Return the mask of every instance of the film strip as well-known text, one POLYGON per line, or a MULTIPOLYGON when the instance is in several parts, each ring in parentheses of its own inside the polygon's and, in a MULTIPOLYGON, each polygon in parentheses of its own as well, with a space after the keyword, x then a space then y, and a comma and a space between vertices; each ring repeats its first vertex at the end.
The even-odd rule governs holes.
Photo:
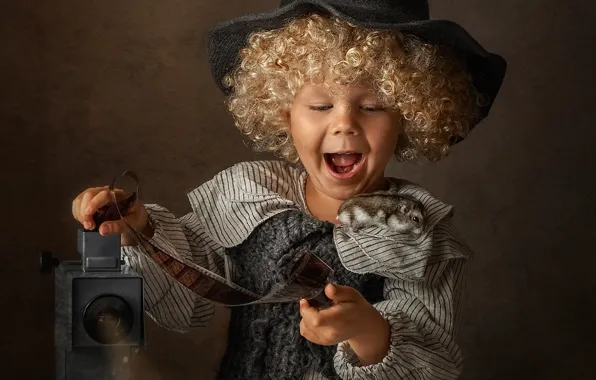
POLYGON ((228 307, 241 306, 259 303, 296 302, 302 298, 307 299, 310 305, 321 309, 330 306, 331 302, 324 294, 324 288, 333 274, 333 270, 323 261, 310 251, 304 250, 298 253, 293 262, 289 277, 283 286, 272 290, 266 295, 257 294, 236 284, 217 274, 190 261, 183 261, 164 252, 156 246, 145 236, 136 230, 122 217, 127 215, 133 205, 139 198, 139 178, 133 171, 126 171, 119 176, 128 176, 136 182, 136 190, 128 195, 124 199, 118 200, 115 193, 117 176, 109 186, 110 193, 113 197, 113 201, 105 205, 96 212, 93 217, 96 229, 104 222, 122 219, 131 234, 151 259, 161 267, 169 276, 201 297, 213 303, 228 307))

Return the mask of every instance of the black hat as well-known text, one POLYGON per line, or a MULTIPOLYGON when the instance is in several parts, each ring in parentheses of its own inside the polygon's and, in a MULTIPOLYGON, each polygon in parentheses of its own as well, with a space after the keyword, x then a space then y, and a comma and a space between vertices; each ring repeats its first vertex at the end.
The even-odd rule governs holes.
POLYGON ((239 52, 246 46, 248 37, 252 32, 280 28, 290 19, 316 13, 333 16, 357 25, 368 28, 401 30, 403 33, 412 34, 429 43, 446 45, 464 56, 475 86, 478 91, 488 97, 488 101, 481 109, 481 118, 486 117, 501 86, 506 70, 507 63, 501 56, 487 51, 462 27, 453 21, 445 20, 430 20, 428 2, 424 0, 281 0, 280 7, 270 12, 248 15, 218 24, 208 33, 209 62, 213 76, 218 86, 227 95, 231 90, 223 85, 223 78, 239 64, 239 52))

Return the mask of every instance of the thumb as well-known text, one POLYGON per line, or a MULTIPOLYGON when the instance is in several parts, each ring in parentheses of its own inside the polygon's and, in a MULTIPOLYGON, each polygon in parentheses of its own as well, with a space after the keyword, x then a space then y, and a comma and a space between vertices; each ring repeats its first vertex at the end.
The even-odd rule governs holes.
POLYGON ((114 221, 110 221, 104 222, 99 226, 98 232, 102 235, 103 235, 122 234, 126 232, 127 228, 124 224, 122 220, 118 220, 114 221))
POLYGON ((360 294, 357 290, 353 288, 348 286, 344 286, 333 284, 328 284, 325 289, 325 295, 332 300, 339 302, 352 302, 357 301, 360 296, 360 294))

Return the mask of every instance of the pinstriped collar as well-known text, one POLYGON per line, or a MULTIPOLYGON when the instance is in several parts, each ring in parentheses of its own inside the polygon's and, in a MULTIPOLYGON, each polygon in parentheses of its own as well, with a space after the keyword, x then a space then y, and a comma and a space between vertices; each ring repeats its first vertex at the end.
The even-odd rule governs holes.
MULTIPOLYGON (((214 241, 225 247, 235 246, 243 242, 258 225, 272 216, 290 209, 299 209, 307 213, 304 188, 307 174, 303 169, 281 161, 255 161, 241 163, 222 171, 211 180, 188 194, 191 205, 204 229, 214 241)), ((428 264, 449 259, 469 256, 464 246, 457 250, 453 249, 450 219, 454 208, 440 201, 422 187, 404 180, 389 178, 390 188, 400 194, 407 194, 421 201, 427 211, 427 229, 417 240, 376 227, 363 228, 356 233, 344 226, 336 225, 334 229, 334 240, 341 260, 346 269, 356 273, 376 273, 388 277, 420 281, 428 278, 428 264)))
POLYGON ((376 227, 362 228, 356 233, 346 226, 338 225, 334 228, 334 238, 340 258, 346 269, 356 273, 374 273, 393 278, 420 281, 430 278, 428 271, 429 265, 438 262, 444 262, 448 259, 467 257, 466 248, 462 245, 459 250, 454 250, 452 242, 453 233, 450 220, 453 214, 453 206, 444 203, 433 196, 425 189, 413 183, 401 179, 389 178, 390 188, 398 194, 409 195, 419 200, 423 205, 426 212, 426 226, 424 232, 417 238, 376 227))

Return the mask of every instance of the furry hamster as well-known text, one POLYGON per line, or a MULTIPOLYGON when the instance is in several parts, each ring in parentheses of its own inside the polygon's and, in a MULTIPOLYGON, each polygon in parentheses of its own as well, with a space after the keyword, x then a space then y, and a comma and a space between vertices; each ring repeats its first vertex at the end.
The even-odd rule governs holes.
POLYGON ((413 236, 418 236, 423 232, 425 225, 425 221, 424 208, 421 202, 409 196, 386 191, 378 191, 378 192, 359 194, 347 199, 340 205, 337 218, 341 223, 351 228, 355 231, 365 227, 376 227, 385 228, 398 233, 409 234, 413 236))

